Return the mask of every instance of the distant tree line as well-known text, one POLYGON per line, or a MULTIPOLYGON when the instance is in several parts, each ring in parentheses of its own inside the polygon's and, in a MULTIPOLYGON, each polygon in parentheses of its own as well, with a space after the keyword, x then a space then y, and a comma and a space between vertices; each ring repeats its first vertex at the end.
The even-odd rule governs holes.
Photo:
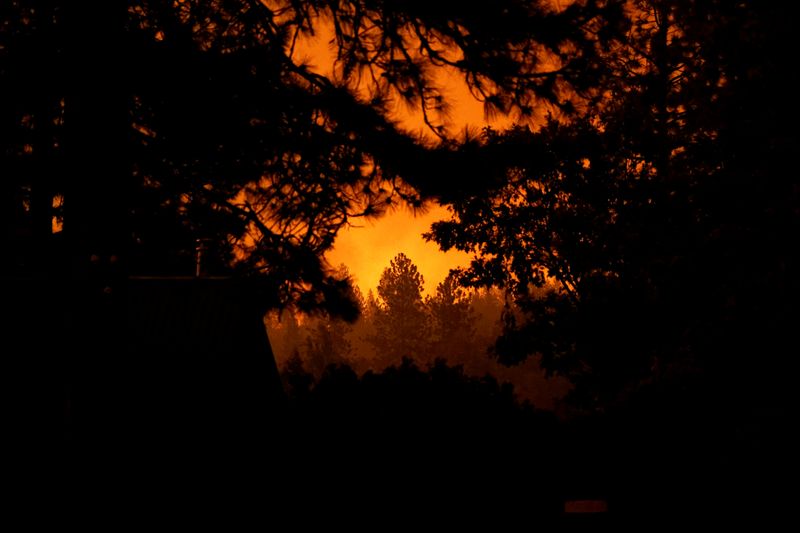
MULTIPOLYGON (((382 273, 378 287, 364 297, 358 288, 354 288, 354 298, 359 303, 360 318, 353 323, 323 315, 301 316, 289 312, 269 314, 267 323, 273 348, 284 374, 307 375, 314 381, 319 380, 330 365, 347 365, 359 374, 382 371, 405 360, 412 361, 421 369, 431 369, 438 361, 460 367, 469 375, 476 377, 488 375, 515 385, 520 399, 532 400, 536 406, 554 407, 556 399, 565 393, 567 386, 563 380, 547 378, 534 359, 512 368, 501 365, 492 357, 495 342, 502 329, 501 316, 505 304, 503 294, 496 290, 466 290, 459 285, 454 275, 448 275, 430 296, 424 296, 424 279, 413 262, 404 253, 399 253, 382 273)), ((346 267, 341 266, 340 273, 347 277, 346 267)))

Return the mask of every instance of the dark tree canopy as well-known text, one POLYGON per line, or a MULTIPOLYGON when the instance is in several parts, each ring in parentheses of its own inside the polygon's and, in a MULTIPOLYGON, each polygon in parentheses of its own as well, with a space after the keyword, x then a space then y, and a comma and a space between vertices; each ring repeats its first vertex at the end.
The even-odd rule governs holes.
POLYGON ((72 2, 16 0, 4 3, 0 33, 0 79, 6 96, 2 108, 3 237, 14 258, 5 268, 17 273, 71 264, 78 271, 87 271, 86 257, 97 257, 102 265, 115 258, 114 274, 187 274, 193 271, 194 251, 201 240, 207 272, 259 276, 275 303, 293 304, 302 309, 343 307, 348 284, 320 259, 340 229, 358 218, 378 215, 396 201, 418 206, 425 197, 452 189, 453 142, 444 138, 443 112, 447 109, 439 75, 444 69, 459 73, 487 110, 529 116, 537 102, 564 108, 569 91, 587 91, 586 77, 579 74, 596 68, 598 55, 618 28, 620 7, 587 0, 560 11, 543 1, 506 0, 479 6, 464 2, 282 1, 169 1, 143 0, 85 5, 72 2), (335 52, 335 75, 326 78, 301 62, 296 47, 299 37, 312 34, 331 35, 335 52), (388 117, 399 100, 422 112, 431 131, 443 138, 435 144, 408 134, 388 117), (51 228, 55 216, 64 233, 54 240, 51 228))
POLYGON ((502 285, 513 294, 517 307, 506 312, 506 332, 495 347, 500 359, 513 364, 535 353, 548 368, 571 376, 583 401, 603 404, 624 398, 643 384, 693 380, 701 375, 730 392, 750 380, 758 391, 774 390, 783 351, 778 347, 791 329, 797 270, 789 249, 797 224, 797 180, 783 169, 793 168, 792 153, 797 143, 795 113, 787 113, 788 87, 796 87, 796 75, 785 68, 787 25, 780 9, 755 2, 686 2, 631 2, 629 39, 602 57, 601 98, 584 116, 568 121, 554 120, 537 132, 521 126, 505 132, 486 131, 482 141, 482 188, 453 201, 454 220, 437 224, 430 235, 446 248, 455 247, 477 253, 477 259, 462 277, 471 285, 502 285))
POLYGON ((471 301, 471 295, 460 286, 456 277, 450 274, 437 287, 435 293, 426 299, 426 306, 430 315, 432 344, 431 350, 436 357, 440 357, 450 361, 465 363, 474 357, 478 351, 475 337, 476 333, 476 319, 471 301))
POLYGON ((499 356, 510 363, 538 353, 549 367, 587 384, 586 399, 616 398, 639 383, 698 372, 698 368, 725 368, 740 377, 748 352, 776 353, 792 321, 797 268, 788 251, 797 231, 797 181, 793 176, 797 116, 791 104, 797 77, 789 50, 790 19, 779 6, 753 1, 646 0, 576 1, 564 8, 545 0, 501 0, 491 3, 394 1, 138 0, 90 3, 49 0, 10 0, 0 8, 0 82, 5 96, 0 108, 0 239, 8 257, 0 266, 4 274, 80 279, 74 302, 90 308, 105 290, 133 275, 192 274, 199 240, 207 273, 258 278, 266 305, 333 309, 352 318, 355 311, 349 282, 321 259, 340 229, 402 201, 414 207, 433 197, 454 207, 455 219, 434 228, 433 235, 445 248, 456 246, 477 253, 477 260, 463 278, 473 285, 499 284, 510 290, 517 304, 506 313, 507 335, 496 345, 499 356), (462 141, 447 137, 442 71, 459 75, 489 113, 510 113, 521 122, 546 108, 552 115, 542 129, 523 126, 462 141), (302 63, 297 39, 311 34, 331 36, 336 61, 329 78, 302 63), (422 112, 435 141, 411 135, 390 117, 398 101, 422 112))

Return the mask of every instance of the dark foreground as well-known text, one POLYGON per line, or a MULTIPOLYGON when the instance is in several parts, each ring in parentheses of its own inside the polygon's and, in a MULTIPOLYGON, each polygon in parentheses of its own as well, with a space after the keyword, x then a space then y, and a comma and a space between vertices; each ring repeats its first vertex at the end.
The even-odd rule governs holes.
POLYGON ((348 369, 335 369, 314 389, 265 414, 241 405, 247 416, 180 414, 157 408, 133 425, 119 425, 114 421, 57 439, 29 441, 13 462, 21 477, 14 493, 32 507, 31 519, 99 520, 103 523, 134 523, 165 512, 187 521, 255 517, 263 524, 273 524, 273 516, 298 526, 342 524, 362 527, 483 524, 501 530, 553 521, 569 525, 612 523, 657 525, 703 521, 719 524, 747 519, 772 520, 785 512, 788 501, 780 482, 787 450, 780 447, 780 422, 755 412, 750 420, 711 419, 684 406, 623 411, 567 421, 514 404, 508 393, 490 381, 467 380, 455 369, 437 366, 429 374, 408 366, 358 380, 348 369), (608 512, 596 514, 565 514, 565 501, 602 500, 608 512))
MULTIPOLYGON (((512 391, 488 379, 473 379, 444 364, 425 372, 408 363, 359 378, 347 367, 332 368, 316 386, 299 371, 286 377, 281 388, 272 360, 247 351, 222 360, 197 344, 184 351, 175 338, 155 352, 142 334, 122 352, 87 346, 85 354, 63 348, 79 346, 66 318, 43 319, 40 302, 53 302, 53 287, 27 291, 5 323, 7 335, 20 339, 3 356, 4 427, 9 508, 22 514, 28 522, 166 525, 221 519, 225 525, 245 519, 259 525, 386 527, 484 525, 493 529, 532 529, 551 520, 567 525, 634 524, 650 529, 669 523, 772 521, 787 513, 791 503, 784 485, 791 481, 787 407, 743 407, 724 398, 710 397, 702 383, 687 383, 679 390, 644 389, 625 404, 600 412, 563 418, 515 403, 512 391), (576 515, 565 513, 565 501, 601 500, 608 512, 576 515)), ((95 340, 101 344, 114 342, 110 333, 95 340)), ((191 327, 177 321, 170 332, 191 327)))

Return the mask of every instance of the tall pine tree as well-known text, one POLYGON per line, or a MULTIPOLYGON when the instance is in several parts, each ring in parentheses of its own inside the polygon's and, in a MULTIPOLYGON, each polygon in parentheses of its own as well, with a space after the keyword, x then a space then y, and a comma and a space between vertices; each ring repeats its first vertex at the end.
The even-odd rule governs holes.
POLYGON ((429 323, 422 295, 424 279, 412 261, 400 252, 382 273, 377 291, 378 295, 377 308, 373 317, 376 332, 371 341, 380 359, 388 364, 398 363, 401 358, 406 357, 418 360, 425 357, 429 352, 429 323))

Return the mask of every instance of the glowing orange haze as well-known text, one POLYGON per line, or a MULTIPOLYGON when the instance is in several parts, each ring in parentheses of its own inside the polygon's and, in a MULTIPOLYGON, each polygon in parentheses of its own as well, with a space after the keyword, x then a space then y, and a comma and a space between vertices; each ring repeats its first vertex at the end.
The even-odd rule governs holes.
POLYGON ((364 226, 352 228, 341 232, 335 242, 333 250, 326 255, 328 261, 335 266, 343 263, 348 267, 365 296, 368 290, 377 287, 382 271, 389 266, 390 260, 399 252, 403 252, 413 261, 425 279, 425 291, 428 295, 434 292, 437 284, 446 277, 450 269, 468 264, 470 257, 467 253, 452 251, 445 253, 439 250, 436 244, 423 241, 421 234, 428 231, 432 222, 446 218, 448 214, 444 208, 435 206, 424 214, 415 216, 404 210, 392 212, 373 222, 366 222, 364 226))
MULTIPOLYGON (((433 203, 429 208, 415 215, 406 209, 399 209, 388 213, 376 221, 364 222, 363 227, 354 227, 340 232, 332 250, 325 257, 334 267, 345 263, 365 296, 368 290, 376 288, 383 270, 388 267, 391 259, 400 252, 404 253, 415 263, 425 280, 425 292, 429 294, 435 291, 436 285, 446 277, 450 269, 469 264, 469 254, 453 251, 444 254, 435 243, 424 242, 422 236, 434 221, 448 218, 448 211, 433 203)), ((496 127, 509 126, 511 119, 486 120, 482 103, 476 100, 455 73, 443 72, 441 79, 450 108, 448 130, 450 135, 455 135, 467 128, 481 128, 490 124, 496 127)), ((319 33, 317 37, 298 43, 297 56, 310 58, 309 63, 314 69, 325 75, 330 75, 335 53, 328 37, 319 33)), ((421 114, 399 104, 394 117, 409 131, 426 131, 421 114)))

